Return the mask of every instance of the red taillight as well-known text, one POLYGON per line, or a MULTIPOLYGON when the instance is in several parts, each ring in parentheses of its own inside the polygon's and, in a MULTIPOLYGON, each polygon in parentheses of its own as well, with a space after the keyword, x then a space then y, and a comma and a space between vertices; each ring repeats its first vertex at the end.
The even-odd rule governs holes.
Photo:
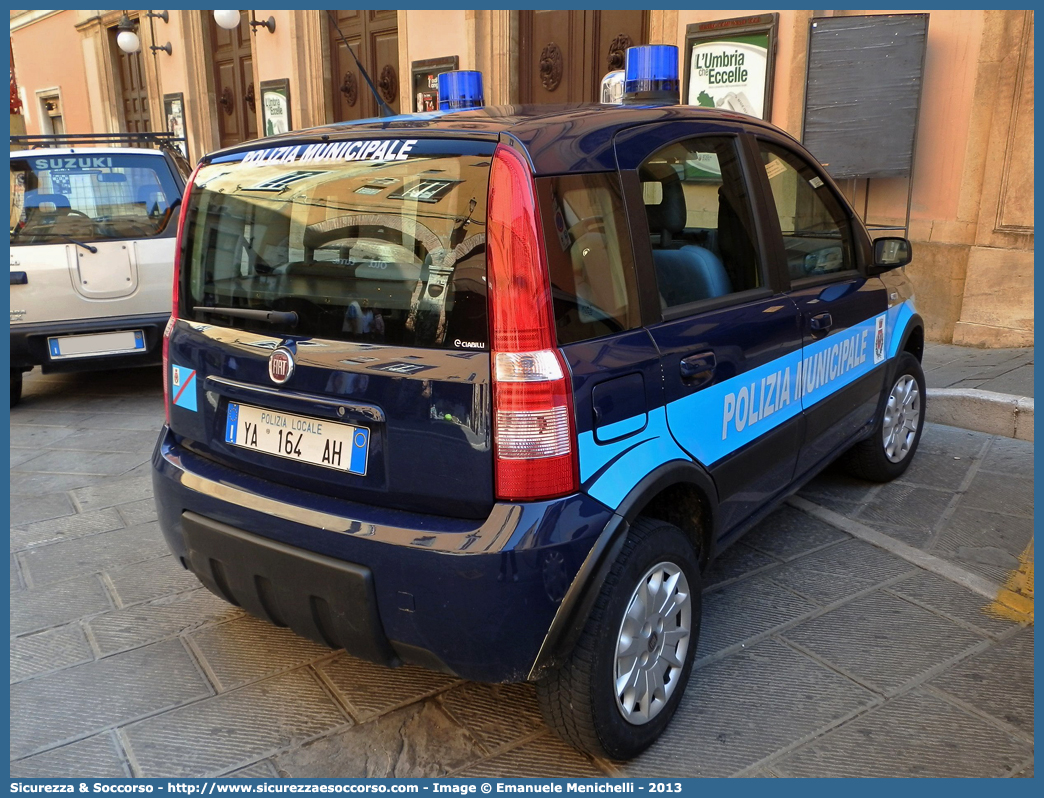
POLYGON ((497 146, 491 166, 487 219, 488 284, 493 376, 493 433, 497 497, 512 501, 545 499, 569 494, 578 490, 578 468, 574 432, 571 381, 560 352, 555 347, 555 332, 550 281, 529 166, 520 154, 506 145, 497 146))
POLYGON ((180 207, 173 264, 172 306, 171 315, 164 330, 162 343, 163 383, 166 422, 170 424, 170 406, 169 385, 170 375, 169 352, 169 339, 178 318, 180 273, 184 227, 188 209, 190 192, 200 167, 198 164, 186 184, 180 207))

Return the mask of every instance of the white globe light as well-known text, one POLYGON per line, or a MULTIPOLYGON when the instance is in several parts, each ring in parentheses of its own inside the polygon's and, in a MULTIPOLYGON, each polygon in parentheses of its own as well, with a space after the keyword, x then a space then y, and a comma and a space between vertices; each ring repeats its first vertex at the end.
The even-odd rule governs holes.
POLYGON ((217 10, 213 11, 216 24, 220 27, 227 30, 235 30, 240 24, 240 12, 237 10, 217 10))
POLYGON ((124 30, 119 33, 117 37, 117 46, 124 52, 130 54, 138 52, 140 48, 140 40, 135 32, 128 30, 124 30))

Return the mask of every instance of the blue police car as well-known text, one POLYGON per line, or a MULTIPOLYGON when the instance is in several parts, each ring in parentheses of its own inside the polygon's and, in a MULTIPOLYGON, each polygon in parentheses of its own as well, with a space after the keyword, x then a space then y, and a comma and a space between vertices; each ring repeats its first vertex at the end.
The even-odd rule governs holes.
POLYGON ((164 340, 167 419, 152 460, 160 524, 172 550, 216 595, 307 637, 389 667, 408 662, 480 682, 535 681, 547 722, 576 747, 617 760, 635 756, 661 734, 679 703, 694 659, 701 620, 701 569, 828 463, 843 455, 857 475, 884 482, 904 472, 916 451, 924 419, 923 328, 902 270, 912 251, 905 238, 872 239, 822 166, 791 137, 752 116, 677 105, 677 79, 630 70, 625 104, 479 108, 301 130, 204 157, 191 180, 181 215, 173 312, 164 340))

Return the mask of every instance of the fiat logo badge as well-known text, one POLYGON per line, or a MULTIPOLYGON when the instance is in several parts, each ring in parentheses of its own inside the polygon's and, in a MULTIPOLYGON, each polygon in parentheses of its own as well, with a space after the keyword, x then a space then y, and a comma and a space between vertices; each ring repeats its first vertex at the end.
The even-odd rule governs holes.
POLYGON ((283 384, 291 377, 294 371, 295 365, 292 353, 288 349, 280 348, 274 351, 270 357, 269 362, 269 375, 273 382, 277 384, 283 384))

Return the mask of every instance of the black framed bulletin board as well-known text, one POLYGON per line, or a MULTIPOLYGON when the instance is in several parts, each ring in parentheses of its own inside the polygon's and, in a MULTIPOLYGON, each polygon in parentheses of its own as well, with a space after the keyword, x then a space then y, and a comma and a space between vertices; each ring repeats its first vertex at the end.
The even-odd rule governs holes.
POLYGON ((163 94, 164 121, 165 130, 183 141, 176 142, 176 145, 186 159, 188 158, 185 113, 184 93, 163 94))
POLYGON ((770 13, 720 20, 710 20, 686 26, 685 64, 683 102, 689 105, 720 108, 744 113, 764 119, 770 119, 775 55, 777 43, 778 13, 770 13))
POLYGON ((287 132, 292 130, 289 79, 279 79, 260 82, 260 96, 262 108, 262 127, 264 136, 269 136, 287 132))

